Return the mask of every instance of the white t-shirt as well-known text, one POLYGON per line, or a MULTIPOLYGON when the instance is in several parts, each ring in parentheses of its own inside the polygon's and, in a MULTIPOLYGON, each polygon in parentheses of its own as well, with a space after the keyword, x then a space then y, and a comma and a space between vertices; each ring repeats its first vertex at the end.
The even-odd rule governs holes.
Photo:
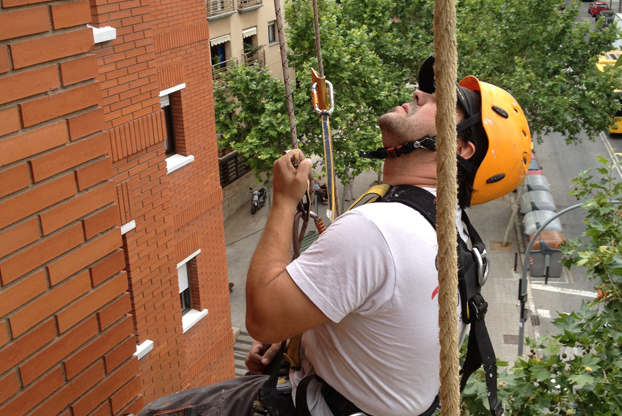
MULTIPOLYGON (((371 203, 345 213, 327 229, 309 249, 287 267, 288 273, 301 289, 331 321, 305 332, 302 341, 306 356, 303 366, 305 374, 316 373, 364 412, 374 415, 412 416, 420 414, 429 408, 439 391, 440 346, 438 338, 438 284, 436 260, 437 250, 436 232, 424 217, 415 210, 401 203, 371 203)), ((313 415, 331 415, 320 395, 319 384, 309 386, 309 404, 313 415)), ((291 375, 292 385, 296 386, 302 377, 302 371, 291 375)), ((465 239, 459 211, 457 229, 465 239)), ((460 319, 459 329, 462 340, 466 327, 460 319)), ((460 304, 458 299, 457 310, 460 315, 460 304)))

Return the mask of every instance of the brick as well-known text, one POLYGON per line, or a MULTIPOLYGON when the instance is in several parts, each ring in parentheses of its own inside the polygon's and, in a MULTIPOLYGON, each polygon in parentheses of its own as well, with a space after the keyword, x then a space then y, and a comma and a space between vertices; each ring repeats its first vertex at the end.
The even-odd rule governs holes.
POLYGON ((3 284, 7 284, 32 270, 61 255, 67 251, 81 244, 84 240, 81 224, 77 224, 71 227, 43 240, 27 249, 20 252, 0 263, 0 277, 3 284))
MULTIPOLYGON (((60 65, 62 82, 64 86, 87 80, 96 78, 98 74, 97 58, 94 54, 87 57, 61 63, 60 65)), ((75 4, 77 3, 65 3, 61 5, 68 5, 75 4)))
POLYGON ((53 263, 47 266, 50 282, 53 285, 63 280, 83 268, 87 266, 122 246, 121 234, 119 230, 114 230, 94 240, 89 240, 89 242, 53 263))
POLYGON ((123 407, 133 400, 140 394, 141 388, 141 382, 139 377, 135 377, 119 391, 111 396, 109 400, 112 408, 112 413, 115 414, 120 411, 123 407))
POLYGON ((56 331, 53 318, 52 318, 31 332, 17 340, 15 340, 6 347, 0 351, 0 374, 2 374, 27 357, 54 339, 56 335, 56 331))
POLYGON ((20 194, 0 204, 0 210, 3 214, 0 218, 0 229, 5 227, 38 211, 54 204, 75 194, 76 190, 73 175, 67 175, 20 194))
POLYGON ((109 157, 106 158, 76 171, 76 179, 78 186, 78 190, 81 191, 92 186, 110 178, 113 176, 112 165, 112 159, 109 157))
POLYGON ((107 373, 111 372, 133 355, 136 351, 136 338, 133 334, 125 338, 127 339, 107 354, 104 357, 105 368, 107 373))
POLYGON ((89 416, 110 416, 112 415, 109 402, 105 402, 98 408, 94 411, 89 414, 89 416))
POLYGON ((73 141, 104 129, 104 112, 103 108, 99 108, 99 109, 77 116, 68 120, 70 139, 73 141))
POLYGON ((89 28, 81 30, 28 40, 10 45, 10 49, 14 68, 18 69, 53 60, 76 55, 87 52, 93 49, 94 45, 93 34, 92 30, 89 28))
POLYGON ((73 352, 79 348, 90 339, 98 334, 97 317, 93 316, 74 329, 58 339, 18 368, 24 386, 29 384, 42 374, 73 352))
POLYGON ((63 378, 62 371, 59 367, 26 390, 24 390, 14 399, 2 407, 0 407, 0 414, 9 415, 23 415, 37 405, 52 393, 63 385, 63 378))
POLYGON ((103 365, 100 361, 73 380, 65 385, 60 391, 45 402, 29 416, 48 416, 57 414, 103 379, 104 375, 103 365))
POLYGON ((19 391, 19 386, 17 374, 14 372, 10 372, 12 373, 7 374, 4 378, 0 379, 0 403, 4 402, 10 397, 19 391))
POLYGON ((136 397, 136 398, 130 405, 125 408, 121 414, 125 415, 126 414, 138 414, 145 406, 143 397, 142 393, 136 397))
POLYGON ((10 64, 8 54, 8 50, 7 46, 0 46, 0 74, 8 72, 10 69, 10 64))
POLYGON ((67 282, 47 292, 47 293, 13 314, 9 319, 10 327, 14 338, 19 336, 31 328, 44 319, 86 293, 91 289, 90 281, 87 270, 81 274, 67 282))
POLYGON ((22 119, 24 127, 28 127, 42 122, 93 106, 97 105, 101 98, 101 93, 99 83, 92 83, 48 96, 36 99, 20 104, 22 119))
POLYGON ((93 288, 125 268, 126 267, 124 254, 123 250, 117 250, 114 254, 94 265, 90 269, 93 288))
POLYGON ((19 99, 28 97, 59 88, 58 73, 57 69, 55 65, 50 65, 44 67, 24 72, 17 73, 0 78, 0 89, 3 93, 0 96, 0 104, 8 103, 19 99))
POLYGON ((0 198, 27 187, 30 185, 30 175, 28 167, 25 163, 6 170, 1 172, 0 173, 0 198))
POLYGON ((138 359, 133 359, 111 375, 96 387, 71 406, 74 416, 85 416, 92 410, 110 397, 121 387, 128 381, 139 373, 138 359))
MULTIPOLYGON (((36 219, 32 219, 17 226, 4 231, 0 235, 0 258, 18 250, 23 247, 39 239, 39 227, 36 219)), ((0 316, 4 316, 1 313, 0 316)))
POLYGON ((7 327, 6 323, 2 322, 0 322, 0 347, 4 346, 7 343, 9 339, 8 334, 7 327))
POLYGON ((118 207, 114 205, 82 221, 86 238, 89 239, 115 226, 119 225, 118 207))
MULTIPOLYGON (((131 315, 127 315, 123 321, 100 336, 68 359, 64 361, 65 373, 68 380, 74 377, 84 369, 122 342, 133 333, 133 321, 131 315)), ((106 365, 107 373, 111 372, 106 365)))
POLYGON ((108 147, 108 133, 106 132, 93 137, 72 143, 34 159, 29 162, 33 173, 33 180, 37 182, 67 170, 73 167, 106 154, 108 147))
POLYGON ((47 280, 45 272, 41 271, 14 285, 0 293, 0 316, 5 316, 10 312, 25 304, 47 290, 47 280))
POLYGON ((131 310, 131 301, 129 292, 126 292, 122 297, 114 302, 103 310, 97 313, 98 322, 100 331, 102 331, 114 323, 131 310))
POLYGON ((49 1, 50 0, 2 0, 2 6, 5 7, 11 7, 28 4, 34 4, 41 3, 49 1))
POLYGON ((47 7, 38 7, 29 9, 5 13, 0 14, 0 40, 10 39, 48 31, 50 28, 48 16, 47 7))
MULTIPOLYGON (((0 141, 0 167, 8 164, 64 144, 68 141, 68 136, 66 127, 64 122, 60 122, 47 126, 0 141)), ((17 115, 17 108, 15 108, 15 115, 17 115)), ((19 129, 19 120, 16 128, 19 129)), ((0 112, 0 122, 2 117, 0 112)))
MULTIPOLYGON (((17 106, 6 109, 0 111, 0 136, 12 133, 20 129, 20 124, 19 115, 17 110, 17 106)), ((0 46, 0 68, 1 66, 2 49, 0 46)), ((0 160, 0 166, 2 163, 0 158, 0 160)), ((0 69, 0 73, 2 72, 0 69)))
POLYGON ((88 315, 94 312, 98 309, 114 299, 128 289, 128 285, 126 273, 124 272, 114 279, 100 286, 89 294, 58 314, 56 315, 57 323, 60 333, 64 332, 88 315))
POLYGON ((91 15, 89 1, 81 1, 70 3, 66 3, 54 5, 51 6, 52 20, 54 29, 58 29, 76 26, 84 24, 91 23, 92 18, 91 15))

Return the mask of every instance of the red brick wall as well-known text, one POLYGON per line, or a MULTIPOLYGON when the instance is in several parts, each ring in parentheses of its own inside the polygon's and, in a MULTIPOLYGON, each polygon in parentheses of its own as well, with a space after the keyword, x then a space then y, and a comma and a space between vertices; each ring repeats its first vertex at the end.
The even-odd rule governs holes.
POLYGON ((138 359, 133 356, 136 346, 134 319, 129 313, 132 308, 121 247, 122 241, 113 174, 109 132, 105 131, 101 86, 96 58, 91 54, 94 48, 92 31, 84 26, 91 21, 88 1, 64 2, 60 1, 2 0, 0 16, 0 415, 117 415, 137 410, 144 405, 138 359))
POLYGON ((95 47, 102 91, 105 128, 109 129, 112 167, 121 224, 136 221, 136 228, 123 235, 124 258, 129 282, 137 343, 153 340, 154 349, 139 362, 145 403, 179 390, 234 377, 234 367, 222 211, 222 195, 219 182, 209 51, 209 33, 204 1, 191 0, 156 0, 149 2, 105 0, 91 0, 91 13, 97 25, 116 27, 118 38, 95 47), (194 309, 208 309, 208 315, 183 334, 176 264, 200 249, 200 253, 192 263, 191 283, 194 309), (186 83, 185 88, 170 95, 175 129, 177 154, 194 157, 195 161, 167 175, 164 144, 165 128, 163 112, 160 108, 159 92, 186 83))

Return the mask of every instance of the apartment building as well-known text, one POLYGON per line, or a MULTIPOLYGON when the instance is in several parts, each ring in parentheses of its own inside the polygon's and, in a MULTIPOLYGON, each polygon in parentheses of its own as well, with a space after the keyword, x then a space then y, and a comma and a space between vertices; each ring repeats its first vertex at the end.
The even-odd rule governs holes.
POLYGON ((0 415, 118 415, 138 411, 145 404, 163 395, 233 377, 234 368, 218 157, 212 89, 210 11, 203 0, 80 0, 76 1, 2 0, 0 11, 0 415))
MULTIPOLYGON (((232 62, 258 63, 267 67, 275 78, 283 81, 283 74, 276 20, 274 0, 207 0, 208 19, 210 26, 210 50, 212 58, 212 71, 214 80, 224 75, 232 62)), ((223 213, 225 220, 248 203, 250 199, 249 188, 258 189, 259 185, 254 175, 244 163, 245 158, 230 149, 219 149, 219 160, 221 183, 223 190, 223 213)), ((284 15, 284 0, 279 0, 281 11, 284 15)), ((290 68, 289 79, 294 80, 294 71, 290 68)))

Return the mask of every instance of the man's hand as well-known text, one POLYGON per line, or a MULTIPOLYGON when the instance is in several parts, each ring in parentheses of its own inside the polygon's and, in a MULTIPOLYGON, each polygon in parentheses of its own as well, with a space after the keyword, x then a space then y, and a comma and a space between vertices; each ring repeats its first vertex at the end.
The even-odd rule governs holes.
POLYGON ((251 375, 261 375, 264 368, 271 363, 280 349, 281 345, 280 343, 270 344, 265 344, 258 341, 253 341, 252 345, 247 355, 245 363, 251 375))
POLYGON ((307 189, 307 181, 312 167, 312 163, 310 159, 305 159, 303 153, 298 149, 294 149, 275 161, 273 167, 274 171, 273 184, 273 191, 274 203, 295 207, 302 198, 307 189), (300 163, 296 169, 292 163, 292 159, 296 154, 299 159, 300 163))

